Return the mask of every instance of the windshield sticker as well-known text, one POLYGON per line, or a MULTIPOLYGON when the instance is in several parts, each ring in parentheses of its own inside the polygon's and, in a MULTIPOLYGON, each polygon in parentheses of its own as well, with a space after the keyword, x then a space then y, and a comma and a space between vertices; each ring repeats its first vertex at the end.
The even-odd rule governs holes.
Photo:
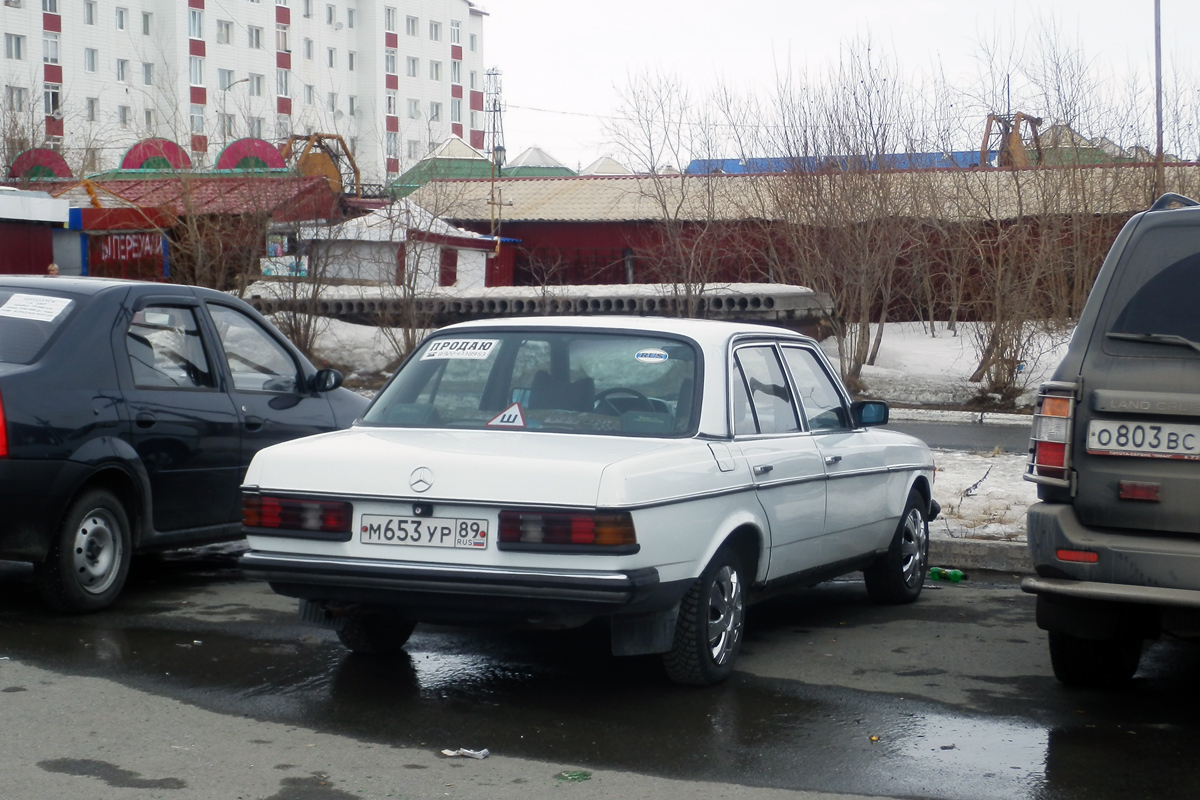
POLYGON ((447 339, 432 342, 419 360, 456 359, 469 359, 482 360, 488 358, 500 340, 493 339, 447 339))
POLYGON ((489 427, 499 427, 526 428, 526 423, 519 403, 515 403, 485 424, 489 427))
POLYGON ((39 295, 13 294, 0 308, 0 316, 15 318, 51 322, 73 301, 66 298, 39 295))
POLYGON ((634 356, 636 360, 642 363, 659 363, 667 361, 669 357, 668 353, 660 349, 645 349, 637 352, 634 356))

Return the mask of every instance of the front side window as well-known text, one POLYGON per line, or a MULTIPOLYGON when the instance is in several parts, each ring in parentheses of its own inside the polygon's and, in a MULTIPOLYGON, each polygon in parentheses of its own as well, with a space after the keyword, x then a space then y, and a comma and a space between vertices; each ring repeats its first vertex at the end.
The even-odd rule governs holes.
POLYGON ((684 435, 694 427, 695 396, 699 367, 697 349, 683 341, 651 334, 525 331, 462 331, 429 339, 406 364, 367 413, 365 422, 381 426, 489 430, 513 430, 660 437, 684 435))
POLYGON ((215 381, 210 364, 204 349, 194 309, 164 306, 149 306, 134 314, 126 333, 126 348, 135 385, 140 388, 184 389, 213 388, 215 381))
POLYGON ((783 347, 783 353, 794 383, 800 404, 808 429, 813 431, 830 430, 843 430, 850 427, 850 420, 839 393, 828 373, 810 350, 797 347, 783 347))
POLYGON ((294 393, 298 386, 298 367, 285 348, 249 317, 239 311, 226 306, 210 305, 209 309, 216 327, 235 390, 281 393, 294 393))

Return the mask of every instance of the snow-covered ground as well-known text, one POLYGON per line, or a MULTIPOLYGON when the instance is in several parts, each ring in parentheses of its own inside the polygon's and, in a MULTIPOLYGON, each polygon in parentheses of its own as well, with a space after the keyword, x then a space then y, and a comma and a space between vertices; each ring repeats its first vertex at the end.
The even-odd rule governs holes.
MULTIPOLYGON (((1024 510, 1036 500, 1036 485, 1022 480, 1026 454, 972 453, 936 450, 937 471, 934 494, 943 509, 941 517, 930 526, 932 535, 943 537, 1025 541, 1024 510)), ((940 326, 935 337, 918 323, 888 323, 885 329, 876 365, 864 367, 862 377, 871 394, 896 403, 915 405, 960 405, 978 394, 978 385, 967 380, 977 364, 969 323, 960 323, 957 337, 940 326)), ((387 336, 372 327, 327 320, 316 347, 317 357, 346 369, 350 378, 376 379, 398 356, 392 341, 400 341, 399 335, 387 336)), ((1042 380, 1046 380, 1066 350, 1065 335, 1033 349, 1044 354, 1030 360, 1022 374, 1029 389, 1025 403, 1042 380)), ((895 408, 891 416, 896 419, 980 422, 980 412, 895 408)), ((987 412, 983 420, 988 424, 1029 425, 1029 415, 1010 415, 987 412)), ((836 342, 830 338, 821 344, 832 359, 837 360, 836 342)))

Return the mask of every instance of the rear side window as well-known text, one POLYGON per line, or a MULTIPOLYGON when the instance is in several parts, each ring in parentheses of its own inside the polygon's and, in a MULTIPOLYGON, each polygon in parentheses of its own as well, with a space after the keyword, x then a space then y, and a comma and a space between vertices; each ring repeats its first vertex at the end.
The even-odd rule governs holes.
POLYGON ((186 389, 211 388, 215 385, 213 373, 202 342, 194 309, 180 307, 150 306, 135 313, 126 332, 126 346, 135 385, 140 388, 186 389))
POLYGON ((31 364, 40 357, 50 339, 71 315, 76 305, 75 300, 51 294, 22 291, 0 290, 0 362, 18 364, 31 364))
POLYGON ((1138 242, 1128 261, 1114 296, 1118 300, 1117 309, 1109 333, 1152 334, 1181 336, 1193 342, 1200 342, 1200 239, 1194 228, 1178 228, 1170 227, 1148 231, 1138 242))

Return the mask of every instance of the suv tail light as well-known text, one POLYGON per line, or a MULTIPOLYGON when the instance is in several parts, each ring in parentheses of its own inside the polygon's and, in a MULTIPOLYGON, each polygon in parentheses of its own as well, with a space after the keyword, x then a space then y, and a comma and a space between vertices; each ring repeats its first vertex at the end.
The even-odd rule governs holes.
POLYGON ((548 513, 517 511, 502 511, 499 516, 499 546, 509 545, 509 549, 526 549, 547 548, 582 551, 590 546, 591 553, 602 547, 604 552, 617 553, 636 552, 637 542, 631 513, 548 513))
POLYGON ((1074 384, 1056 383, 1046 383, 1040 388, 1038 402, 1031 428, 1030 460, 1027 466, 1027 478, 1039 482, 1067 486, 1070 463, 1070 447, 1074 406, 1074 384))
POLYGON ((322 501, 244 494, 242 508, 242 522, 244 527, 325 533, 349 534, 351 530, 352 506, 347 502, 322 501))
POLYGON ((0 397, 0 457, 8 457, 9 453, 7 434, 7 426, 2 397, 0 397))

